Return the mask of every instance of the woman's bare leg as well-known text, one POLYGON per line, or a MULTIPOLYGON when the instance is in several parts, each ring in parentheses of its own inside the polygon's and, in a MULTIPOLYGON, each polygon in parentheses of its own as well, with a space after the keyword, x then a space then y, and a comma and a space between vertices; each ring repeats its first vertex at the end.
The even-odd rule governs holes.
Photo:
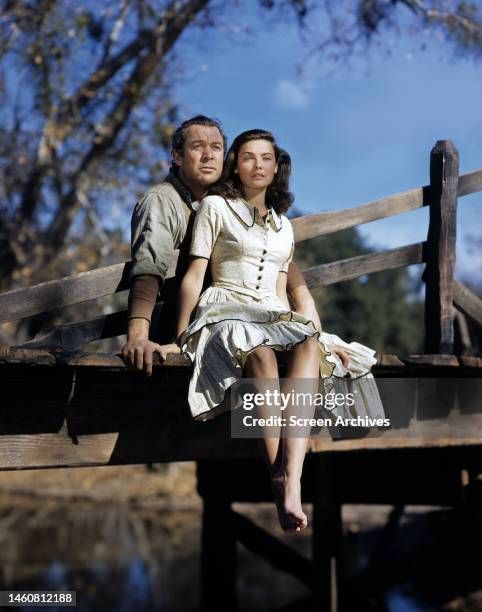
MULTIPOLYGON (((246 377, 256 379, 256 384, 257 392, 262 393, 273 386, 273 380, 278 380, 278 366, 274 350, 268 347, 261 347, 250 353, 246 361, 246 377)), ((270 472, 270 474, 279 467, 281 460, 281 447, 280 443, 281 427, 269 427, 263 429, 263 438, 262 440, 264 459, 270 472)), ((258 416, 265 417, 275 414, 275 409, 261 406, 257 406, 258 416)), ((277 387, 279 391, 279 383, 277 387)))
MULTIPOLYGON (((281 440, 281 462, 279 467, 273 475, 273 482, 284 498, 284 509, 295 521, 295 530, 304 529, 307 525, 307 518, 302 508, 301 501, 301 474, 308 443, 311 428, 307 425, 286 428, 281 440)), ((287 354, 286 383, 284 387, 285 392, 292 390, 313 397, 318 388, 320 349, 318 341, 313 338, 309 338, 298 345, 287 354)), ((291 415, 298 417, 311 418, 314 413, 314 403, 306 403, 294 402, 287 406, 283 415, 288 423, 291 415)))

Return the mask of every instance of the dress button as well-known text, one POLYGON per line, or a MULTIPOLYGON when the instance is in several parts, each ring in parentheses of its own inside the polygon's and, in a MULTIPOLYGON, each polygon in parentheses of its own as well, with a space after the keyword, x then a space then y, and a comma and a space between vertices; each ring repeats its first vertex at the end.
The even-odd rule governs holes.
POLYGON ((263 253, 261 254, 265 255, 267 252, 267 250, 263 250, 263 253))
POLYGON ((259 285, 257 285, 256 288, 257 291, 259 289, 259 285))
POLYGON ((261 280, 262 278, 263 277, 259 276, 258 275, 257 280, 261 280))
POLYGON ((264 258, 261 258, 260 261, 260 263, 263 263, 265 261, 264 258))

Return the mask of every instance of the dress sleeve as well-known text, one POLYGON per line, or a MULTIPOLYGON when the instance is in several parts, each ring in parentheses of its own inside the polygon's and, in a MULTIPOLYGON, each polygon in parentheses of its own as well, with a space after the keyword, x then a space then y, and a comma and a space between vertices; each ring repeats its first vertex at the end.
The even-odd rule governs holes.
POLYGON ((210 259, 213 248, 220 231, 221 223, 221 212, 218 204, 215 198, 207 197, 202 200, 196 213, 190 251, 190 255, 210 259))
POLYGON ((178 246, 179 238, 182 231, 182 221, 180 213, 172 199, 162 192, 151 191, 146 193, 136 205, 131 219, 131 253, 132 265, 129 275, 129 282, 136 276, 148 274, 164 279, 174 256, 174 251, 178 246))
POLYGON ((293 259, 295 242, 294 244, 294 236, 292 227, 291 223, 287 218, 283 216, 283 221, 289 229, 290 235, 286 239, 287 243, 290 239, 291 243, 291 247, 289 255, 287 259, 283 263, 280 269, 280 271, 287 273, 289 265, 293 259))

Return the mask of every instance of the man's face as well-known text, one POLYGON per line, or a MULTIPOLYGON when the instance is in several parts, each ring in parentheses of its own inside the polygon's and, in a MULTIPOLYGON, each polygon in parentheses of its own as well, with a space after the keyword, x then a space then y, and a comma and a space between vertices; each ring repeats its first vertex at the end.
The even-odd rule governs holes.
POLYGON ((177 151, 173 151, 173 160, 179 166, 181 179, 190 187, 197 190, 202 190, 206 189, 220 178, 223 165, 224 152, 223 139, 217 127, 210 126, 192 125, 187 128, 186 139, 184 147, 184 155, 180 155, 177 151))

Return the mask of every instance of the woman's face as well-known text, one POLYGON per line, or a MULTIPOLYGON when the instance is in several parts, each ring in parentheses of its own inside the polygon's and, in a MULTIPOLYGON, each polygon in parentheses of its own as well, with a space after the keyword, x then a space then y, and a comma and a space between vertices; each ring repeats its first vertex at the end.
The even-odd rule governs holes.
POLYGON ((255 190, 262 190, 272 183, 275 174, 278 168, 275 157, 275 152, 272 144, 268 140, 259 139, 247 142, 242 145, 239 150, 237 162, 237 170, 241 183, 244 188, 255 190))

